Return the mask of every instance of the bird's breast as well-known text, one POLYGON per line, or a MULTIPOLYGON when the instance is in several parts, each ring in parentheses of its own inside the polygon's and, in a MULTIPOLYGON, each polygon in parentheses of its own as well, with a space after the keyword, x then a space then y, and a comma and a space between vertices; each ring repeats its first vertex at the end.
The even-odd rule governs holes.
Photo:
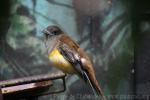
POLYGON ((49 53, 49 59, 52 65, 57 68, 61 70, 66 73, 72 74, 76 72, 75 71, 73 67, 63 56, 59 51, 58 49, 53 49, 55 50, 51 50, 53 51, 49 53))

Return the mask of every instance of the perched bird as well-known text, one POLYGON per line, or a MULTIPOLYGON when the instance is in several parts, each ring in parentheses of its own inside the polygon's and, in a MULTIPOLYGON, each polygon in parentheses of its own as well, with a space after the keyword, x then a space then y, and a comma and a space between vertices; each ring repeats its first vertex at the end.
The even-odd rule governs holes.
POLYGON ((72 74, 76 74, 87 83, 90 85, 94 92, 96 94, 104 100, 106 100, 99 85, 95 75, 95 71, 94 71, 92 63, 90 59, 83 49, 74 41, 62 31, 59 27, 55 26, 49 26, 42 31, 45 35, 45 43, 48 50, 48 57, 50 61, 51 64, 55 67, 61 70, 65 73, 72 74))

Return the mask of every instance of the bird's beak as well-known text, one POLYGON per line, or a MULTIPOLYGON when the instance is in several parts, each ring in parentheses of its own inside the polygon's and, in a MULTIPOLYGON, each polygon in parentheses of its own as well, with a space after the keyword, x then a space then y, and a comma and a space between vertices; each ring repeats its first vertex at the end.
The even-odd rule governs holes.
POLYGON ((49 38, 51 33, 46 29, 45 29, 41 31, 43 32, 41 33, 43 33, 45 38, 44 41, 45 46, 47 49, 48 45, 47 47, 47 42, 49 38))
POLYGON ((41 32, 44 33, 46 39, 47 39, 53 35, 53 34, 46 29, 45 29, 41 32))

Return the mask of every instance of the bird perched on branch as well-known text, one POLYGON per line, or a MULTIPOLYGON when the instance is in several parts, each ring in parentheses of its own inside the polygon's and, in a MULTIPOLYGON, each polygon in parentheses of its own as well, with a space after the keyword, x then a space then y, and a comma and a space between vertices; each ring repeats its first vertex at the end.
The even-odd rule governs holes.
POLYGON ((83 49, 74 41, 62 31, 59 27, 55 26, 49 26, 42 31, 45 35, 45 43, 48 50, 48 57, 50 61, 51 64, 55 67, 63 71, 64 73, 75 74, 77 75, 82 79, 88 84, 90 85, 94 93, 100 97, 104 100, 106 100, 99 85, 95 75, 95 71, 94 71, 92 63, 90 59, 83 49))

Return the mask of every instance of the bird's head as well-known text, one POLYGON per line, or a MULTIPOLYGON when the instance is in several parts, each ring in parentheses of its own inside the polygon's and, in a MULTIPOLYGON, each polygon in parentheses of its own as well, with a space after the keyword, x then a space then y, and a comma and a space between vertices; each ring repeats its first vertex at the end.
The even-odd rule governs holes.
POLYGON ((59 27, 55 26, 49 26, 43 30, 42 33, 44 33, 44 34, 46 38, 46 39, 57 36, 63 33, 59 27))

